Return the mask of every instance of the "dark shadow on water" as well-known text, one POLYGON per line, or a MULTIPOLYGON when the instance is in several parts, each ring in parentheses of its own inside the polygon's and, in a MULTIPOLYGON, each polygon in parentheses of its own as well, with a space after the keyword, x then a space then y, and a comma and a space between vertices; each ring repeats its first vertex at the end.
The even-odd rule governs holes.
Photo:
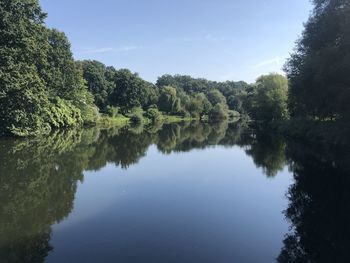
POLYGON ((84 180, 84 171, 98 171, 110 163, 125 169, 138 163, 146 154, 149 147, 154 144, 161 153, 168 154, 175 152, 187 152, 195 149, 199 150, 218 145, 226 147, 238 146, 244 149, 247 155, 252 158, 256 166, 262 168, 267 177, 275 177, 288 163, 294 174, 295 182, 288 192, 290 204, 285 214, 293 226, 291 233, 287 235, 278 262, 337 262, 348 257, 350 249, 350 170, 349 155, 344 154, 326 153, 316 149, 308 148, 295 142, 285 140, 268 132, 251 130, 245 122, 229 123, 224 122, 212 125, 200 123, 189 123, 165 125, 160 124, 148 127, 132 127, 128 129, 115 129, 105 130, 94 128, 53 133, 50 137, 22 140, 0 139, 0 262, 44 262, 48 254, 54 249, 50 244, 52 225, 60 222, 68 216, 72 210, 78 183, 84 180))
POLYGON ((294 174, 295 182, 289 189, 288 196, 290 204, 285 213, 286 218, 292 223, 292 230, 286 237, 284 241, 284 246, 278 259, 278 262, 350 262, 350 157, 349 152, 343 152, 326 150, 316 146, 310 146, 296 142, 288 142, 287 156, 291 161, 290 168, 294 174))

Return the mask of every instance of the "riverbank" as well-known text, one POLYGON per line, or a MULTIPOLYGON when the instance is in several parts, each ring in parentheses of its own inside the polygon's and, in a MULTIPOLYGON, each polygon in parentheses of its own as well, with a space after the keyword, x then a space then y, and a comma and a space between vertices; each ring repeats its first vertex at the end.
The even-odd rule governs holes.
POLYGON ((306 144, 316 144, 330 148, 349 149, 350 143, 349 132, 350 134, 350 123, 345 121, 323 121, 303 119, 289 119, 291 120, 280 121, 267 124, 265 123, 252 122, 252 125, 257 127, 258 129, 269 130, 273 133, 277 133, 277 134, 287 138, 298 140, 306 144))

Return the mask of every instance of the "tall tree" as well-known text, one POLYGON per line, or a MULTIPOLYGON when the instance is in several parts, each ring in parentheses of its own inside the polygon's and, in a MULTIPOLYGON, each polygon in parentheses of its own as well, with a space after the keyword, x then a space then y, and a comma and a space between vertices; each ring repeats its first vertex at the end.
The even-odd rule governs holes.
POLYGON ((284 76, 276 74, 271 74, 262 76, 257 79, 255 91, 251 99, 249 108, 249 112, 253 118, 257 120, 268 121, 282 120, 288 118, 288 80, 284 76))
POLYGON ((46 67, 46 55, 49 47, 46 38, 44 24, 44 20, 46 16, 42 11, 37 0, 2 0, 0 3, 0 103, 0 129, 3 131, 21 134, 30 133, 40 129, 46 129, 44 122, 44 108, 48 105, 47 93, 45 90, 45 84, 40 76, 46 67))
POLYGON ((181 109, 181 104, 180 100, 177 95, 176 89, 168 86, 163 88, 160 95, 158 105, 159 103, 159 109, 162 111, 173 114, 179 113, 179 112, 181 109))
POLYGON ((115 75, 115 86, 113 91, 110 96, 109 100, 112 105, 121 107, 124 112, 136 107, 142 106, 141 107, 145 108, 157 102, 157 91, 153 84, 147 82, 139 77, 138 74, 132 72, 126 69, 122 69, 117 71, 115 75))
POLYGON ((211 104, 214 106, 217 104, 226 104, 226 99, 222 93, 219 90, 215 89, 214 90, 210 90, 208 93, 208 98, 211 104))
POLYGON ((81 116, 85 120, 92 121, 97 115, 93 105, 93 99, 87 88, 83 79, 81 70, 74 61, 70 48, 70 44, 64 33, 46 28, 44 22, 46 14, 42 12, 38 0, 2 0, 0 4, 0 118, 0 130, 6 133, 11 133, 17 135, 28 135, 48 132, 53 128, 65 127, 81 123, 81 116))
POLYGON ((291 112, 293 116, 306 116, 315 117, 323 119, 328 118, 350 118, 350 104, 348 103, 350 99, 350 25, 350 1, 346 0, 314 0, 314 9, 309 21, 305 24, 305 29, 301 38, 297 43, 296 49, 289 60, 285 67, 290 83, 290 99, 289 104, 291 112))
POLYGON ((114 86, 114 82, 116 71, 113 67, 106 67, 103 63, 96 61, 83 61, 79 63, 82 65, 84 78, 86 80, 89 90, 94 96, 96 105, 101 109, 104 110, 108 104, 108 97, 112 91, 114 86))

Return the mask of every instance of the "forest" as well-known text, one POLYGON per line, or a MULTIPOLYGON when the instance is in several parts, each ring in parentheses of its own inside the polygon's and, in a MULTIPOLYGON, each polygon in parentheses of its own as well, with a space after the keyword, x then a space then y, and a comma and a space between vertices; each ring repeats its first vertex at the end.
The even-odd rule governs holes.
POLYGON ((350 2, 346 0, 313 0, 314 7, 300 39, 296 43, 296 47, 284 68, 287 77, 274 73, 267 74, 258 78, 255 83, 237 82, 231 81, 219 82, 179 75, 164 75, 159 77, 156 83, 151 83, 144 80, 137 74, 127 69, 117 69, 97 61, 75 61, 72 54, 70 42, 64 33, 56 29, 48 28, 45 24, 46 13, 42 11, 38 0, 0 0, 0 130, 2 135, 17 136, 28 136, 48 134, 55 130, 104 123, 115 123, 124 122, 138 123, 142 122, 153 123, 165 120, 199 120, 212 123, 237 118, 248 118, 259 123, 287 123, 285 130, 300 122, 330 124, 339 123, 348 124, 350 116, 350 74, 350 2))

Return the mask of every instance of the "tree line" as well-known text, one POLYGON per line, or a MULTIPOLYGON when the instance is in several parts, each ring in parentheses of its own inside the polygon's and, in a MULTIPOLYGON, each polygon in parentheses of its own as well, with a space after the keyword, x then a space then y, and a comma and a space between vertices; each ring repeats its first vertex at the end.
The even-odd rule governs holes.
POLYGON ((145 81, 137 74, 127 69, 118 70, 97 61, 74 61, 69 41, 64 33, 56 29, 47 28, 44 23, 47 15, 43 12, 37 0, 0 0, 0 7, 0 107, 0 129, 2 133, 20 136, 43 134, 48 133, 55 129, 66 128, 96 123, 103 114, 114 118, 119 114, 126 115, 136 122, 145 117, 153 121, 159 120, 162 114, 175 115, 186 118, 206 119, 212 121, 219 121, 248 113, 253 113, 262 101, 270 99, 268 94, 264 99, 260 93, 257 103, 254 99, 255 86, 262 86, 266 83, 264 78, 260 79, 257 85, 250 85, 244 82, 235 82, 229 81, 222 83, 178 75, 173 76, 167 75, 161 76, 155 84, 145 81))
POLYGON ((255 120, 267 122, 285 120, 291 117, 318 120, 345 120, 349 118, 350 80, 350 24, 349 19, 350 5, 348 0, 314 0, 314 10, 296 47, 295 51, 285 66, 287 77, 273 73, 259 77, 255 83, 251 84, 231 81, 219 82, 179 75, 162 75, 155 84, 144 80, 137 74, 127 69, 117 69, 97 61, 74 61, 69 41, 63 32, 46 27, 44 22, 47 15, 43 12, 37 0, 0 0, 0 133, 21 136, 47 134, 53 130, 98 123, 102 115, 114 118, 120 114, 129 117, 132 122, 141 122, 145 117, 153 122, 159 121, 163 115, 174 115, 184 118, 197 119, 215 122, 243 115, 255 120))
POLYGON ((289 109, 292 116, 296 118, 306 118, 322 120, 349 120, 350 114, 350 44, 350 0, 313 0, 314 8, 312 13, 307 23, 301 37, 297 42, 295 50, 285 67, 286 72, 290 83, 289 100, 289 109))

